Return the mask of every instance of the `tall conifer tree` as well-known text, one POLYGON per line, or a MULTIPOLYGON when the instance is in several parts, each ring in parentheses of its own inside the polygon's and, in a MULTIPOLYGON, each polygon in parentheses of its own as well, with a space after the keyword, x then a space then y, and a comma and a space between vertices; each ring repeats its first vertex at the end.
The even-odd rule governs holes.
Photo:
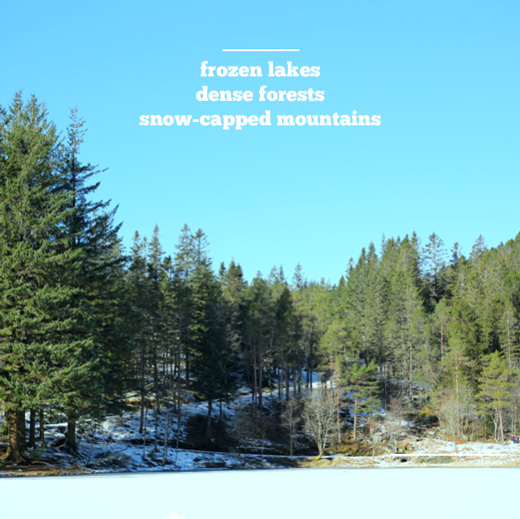
POLYGON ((56 392, 56 388, 89 372, 89 363, 80 352, 91 344, 87 339, 75 339, 70 333, 80 315, 74 300, 81 290, 70 282, 70 272, 79 272, 81 268, 81 252, 70 247, 66 223, 73 213, 71 206, 73 193, 63 190, 63 176, 59 167, 58 142, 54 125, 48 121, 45 108, 34 96, 24 105, 21 93, 17 93, 8 111, 2 111, 0 118, 0 256, 2 260, 0 266, 0 399, 3 400, 9 432, 8 460, 22 460, 24 448, 24 414, 26 409, 40 408, 49 403, 64 403, 75 390, 56 392))

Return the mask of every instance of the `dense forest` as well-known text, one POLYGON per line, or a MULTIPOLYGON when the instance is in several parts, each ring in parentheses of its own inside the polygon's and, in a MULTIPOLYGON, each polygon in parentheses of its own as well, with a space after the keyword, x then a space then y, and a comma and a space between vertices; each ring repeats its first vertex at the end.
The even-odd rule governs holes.
POLYGON ((8 442, 6 460, 23 461, 28 447, 44 441, 45 416, 60 413, 67 421, 66 444, 74 450, 78 420, 116 414, 128 406, 128 395, 136 396, 142 430, 152 408, 151 429, 161 413, 179 417, 187 391, 208 403, 204 434, 211 437, 221 403, 232 399, 240 387, 249 387, 252 407, 261 417, 266 389, 280 399, 281 419, 289 430, 304 426, 322 454, 327 444, 347 433, 357 436, 361 418, 381 407, 400 406, 406 412, 431 416, 457 440, 478 433, 503 440, 505 431, 517 432, 520 415, 520 319, 520 236, 489 250, 480 236, 467 257, 455 243, 450 253, 440 237, 433 232, 423 245, 415 233, 403 238, 383 238, 377 248, 372 242, 347 264, 345 275, 335 284, 307 280, 300 265, 289 279, 281 266, 247 281, 238 262, 213 266, 206 234, 183 226, 177 244, 166 251, 157 226, 148 238, 136 233, 130 250, 123 249, 116 214, 107 202, 96 200, 98 168, 79 159, 85 130, 76 110, 62 139, 43 106, 34 96, 26 102, 17 93, 9 107, 0 110, 0 396, 8 442), (312 390, 312 376, 319 372, 322 384, 312 390))

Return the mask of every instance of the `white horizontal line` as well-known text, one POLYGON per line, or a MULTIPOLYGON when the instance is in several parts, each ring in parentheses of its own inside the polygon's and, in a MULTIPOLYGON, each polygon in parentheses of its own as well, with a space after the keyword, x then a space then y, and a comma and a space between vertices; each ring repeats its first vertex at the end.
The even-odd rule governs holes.
POLYGON ((457 453, 453 452, 451 453, 430 453, 402 454, 394 454, 380 455, 380 457, 398 457, 402 458, 405 457, 500 457, 511 456, 511 453, 457 453))
POLYGON ((222 52, 298 52, 301 50, 299 49, 222 49, 222 52))
POLYGON ((448 453, 432 453, 426 452, 424 453, 413 453, 389 454, 370 456, 361 456, 349 457, 352 459, 364 459, 391 458, 395 457, 402 458, 425 457, 502 457, 511 456, 511 453, 458 453, 454 452, 448 453))

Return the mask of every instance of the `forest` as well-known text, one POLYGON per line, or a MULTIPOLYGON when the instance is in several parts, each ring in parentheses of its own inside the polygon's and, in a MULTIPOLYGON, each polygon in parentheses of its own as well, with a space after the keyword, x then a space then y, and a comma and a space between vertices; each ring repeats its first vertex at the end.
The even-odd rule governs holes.
POLYGON ((8 107, 0 109, 0 399, 3 415, 1 435, 6 436, 5 460, 22 463, 37 444, 45 445, 45 422, 51 415, 66 417, 65 442, 69 449, 77 449, 77 426, 84 419, 101 420, 131 407, 139 416, 139 429, 150 428, 156 444, 168 441, 158 423, 165 419, 173 439, 188 394, 207 403, 207 415, 198 425, 209 442, 222 419, 222 406, 246 387, 250 395, 250 420, 263 421, 266 390, 279 400, 277 419, 292 439, 296 429, 314 440, 319 455, 332 443, 360 435, 370 415, 379 409, 399 408, 409 415, 429 419, 455 440, 478 437, 504 441, 506 433, 517 434, 520 416, 520 235, 492 249, 479 237, 467 257, 456 242, 450 249, 434 231, 423 243, 415 233, 367 244, 357 259, 345 260, 346 272, 336 283, 307 280, 300 264, 289 278, 280 265, 247 281, 238 262, 213 266, 206 234, 183 226, 177 244, 162 245, 158 226, 146 237, 136 233, 130 251, 123 248, 117 213, 107 201, 96 200, 99 168, 79 159, 86 127, 75 109, 71 111, 70 123, 62 138, 43 105, 35 96, 26 101, 18 92, 8 107), (312 385, 316 374, 322 383, 312 385))

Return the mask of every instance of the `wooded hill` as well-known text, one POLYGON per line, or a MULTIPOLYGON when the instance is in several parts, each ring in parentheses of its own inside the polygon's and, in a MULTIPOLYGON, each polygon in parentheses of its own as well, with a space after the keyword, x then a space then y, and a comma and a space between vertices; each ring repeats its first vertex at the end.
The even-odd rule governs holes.
POLYGON ((28 445, 44 442, 44 425, 47 415, 61 413, 67 418, 66 444, 75 449, 77 419, 119 413, 128 403, 128 395, 139 395, 142 429, 146 406, 153 406, 156 421, 161 410, 181 414, 184 393, 188 391, 209 402, 205 433, 211 438, 215 404, 232 398, 240 385, 250 387, 252 407, 263 413, 263 389, 271 388, 283 403, 286 423, 297 423, 301 413, 307 431, 315 439, 320 453, 335 434, 340 438, 347 430, 344 410, 348 408, 355 437, 359 416, 397 399, 409 412, 431 414, 455 438, 467 437, 479 429, 504 440, 504 429, 516 434, 520 409, 519 381, 520 236, 491 250, 480 237, 467 258, 455 243, 449 255, 442 239, 433 232, 423 247, 416 235, 382 240, 378 249, 372 244, 363 250, 336 285, 306 280, 300 265, 289 281, 281 268, 247 282, 238 263, 213 267, 205 232, 182 228, 177 246, 168 253, 163 249, 157 226, 149 239, 136 234, 130 252, 123 249, 115 216, 108 203, 95 200, 97 168, 78 159, 85 129, 75 110, 64 139, 60 139, 43 106, 34 96, 27 102, 17 93, 9 107, 0 111, 0 394, 9 446, 5 455, 8 460, 23 461, 28 445), (333 416, 326 438, 316 438, 313 427, 325 406, 333 416), (307 393, 313 371, 322 373, 323 390, 307 393), (292 402, 300 397, 308 403, 293 407, 292 402), (26 432, 26 412, 31 418, 26 432))

